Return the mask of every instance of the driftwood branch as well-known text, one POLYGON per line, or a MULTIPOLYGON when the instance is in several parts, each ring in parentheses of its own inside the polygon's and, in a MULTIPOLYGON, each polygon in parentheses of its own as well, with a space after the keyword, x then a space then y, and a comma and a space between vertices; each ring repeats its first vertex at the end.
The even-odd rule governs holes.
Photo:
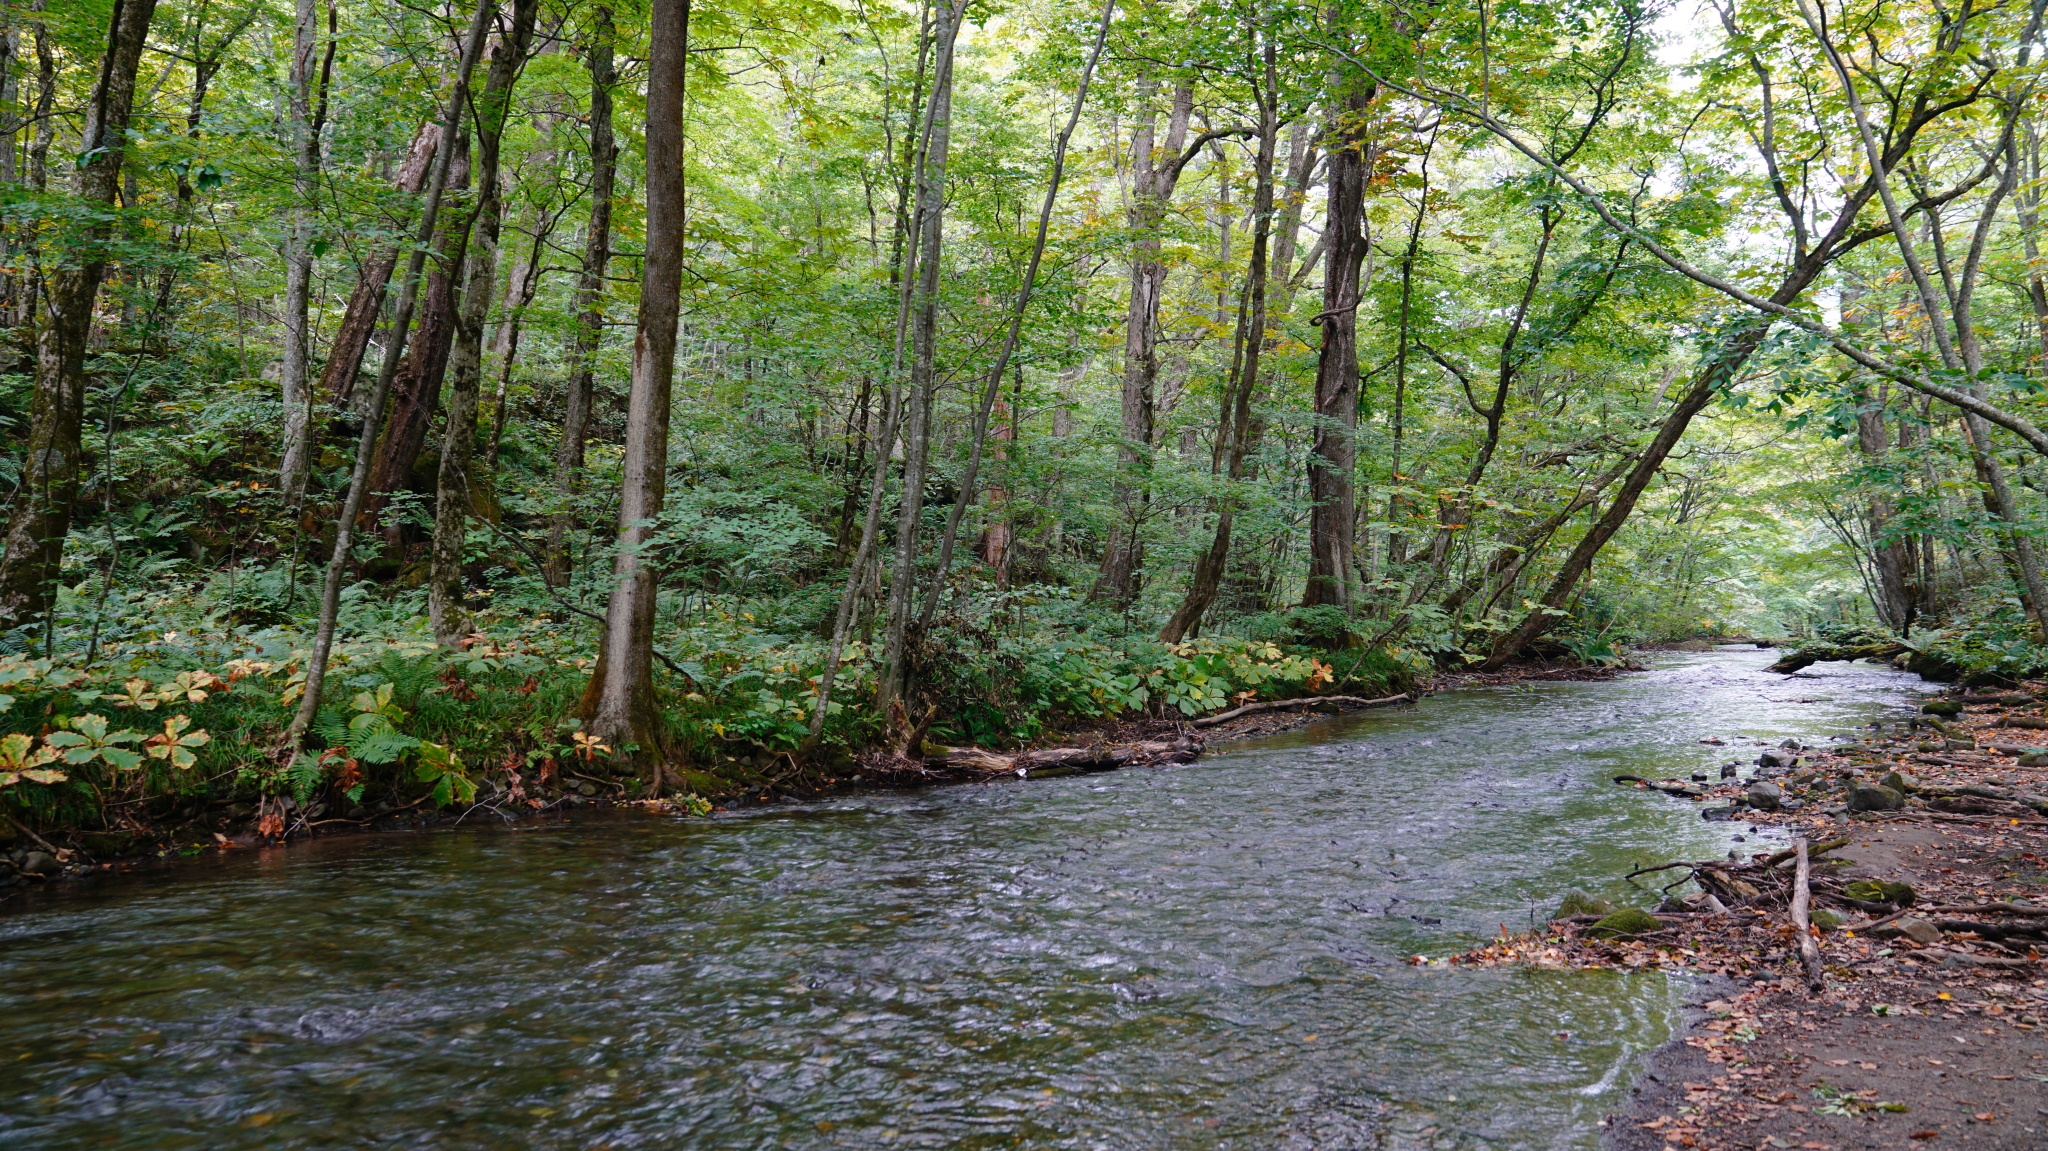
POLYGON ((1817 994, 1824 988, 1822 960, 1815 942, 1808 912, 1810 898, 1809 881, 1810 873, 1807 846, 1804 837, 1794 840, 1796 864, 1791 895, 1790 914, 1801 960, 1806 972, 1809 992, 1817 994))
POLYGON ((1349 705, 1355 709, 1388 706, 1415 701, 1411 693, 1373 699, 1351 696, 1317 696, 1295 699, 1249 703, 1222 713, 1193 720, 1191 726, 1199 728, 1212 726, 1246 714, 1297 707, 1311 707, 1335 704, 1349 705))

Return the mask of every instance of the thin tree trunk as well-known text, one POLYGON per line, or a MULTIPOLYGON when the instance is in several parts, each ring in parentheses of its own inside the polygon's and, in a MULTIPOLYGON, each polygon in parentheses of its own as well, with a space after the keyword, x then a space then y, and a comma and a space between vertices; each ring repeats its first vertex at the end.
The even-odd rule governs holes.
POLYGON ((96 218, 84 228, 81 249, 50 273, 42 301, 44 310, 37 338, 37 366, 28 440, 0 562, 0 625, 18 626, 44 616, 50 605, 77 496, 82 464, 81 432, 87 386, 85 354, 96 298, 106 271, 109 241, 113 238, 112 209, 118 193, 139 65, 156 0, 115 0, 110 20, 107 47, 86 109, 81 156, 73 177, 73 194, 96 218))
MULTIPOLYGON (((1259 381, 1261 356, 1266 340, 1269 244, 1272 233, 1278 92, 1275 49, 1269 37, 1264 48, 1264 84, 1256 90, 1260 109, 1253 211, 1253 237, 1246 278, 1247 299, 1240 318, 1236 343, 1240 350, 1232 388, 1226 389, 1211 469, 1223 473, 1233 486, 1244 478, 1245 463, 1253 438, 1252 400, 1259 381)), ((1218 513, 1210 547, 1199 557, 1188 593, 1159 634, 1162 642, 1175 643, 1196 631, 1222 584, 1227 567, 1234 525, 1235 495, 1227 493, 1218 500, 1218 513)))
POLYGON ((826 658, 820 673, 809 733, 801 749, 806 756, 815 750, 831 707, 832 693, 843 652, 857 622, 863 629, 864 642, 871 640, 872 618, 862 619, 862 604, 879 598, 881 522, 892 454, 903 413, 903 398, 898 387, 914 300, 915 268, 924 231, 919 218, 927 205, 922 191, 937 107, 925 94, 925 79, 932 72, 937 45, 932 19, 936 6, 927 0, 921 8, 918 41, 918 64, 907 121, 918 129, 904 133, 905 152, 892 237, 891 282, 898 294, 887 371, 881 387, 882 414, 873 424, 870 448, 873 460, 867 507, 859 543, 845 579, 826 658))
POLYGON ((652 638, 657 602, 657 572, 638 550, 650 539, 664 503, 670 405, 685 239, 684 120, 690 0, 653 0, 647 86, 645 255, 629 399, 613 588, 610 594, 596 668, 582 701, 589 733, 624 753, 633 746, 653 767, 655 789, 663 779, 657 756, 658 717, 652 679, 652 638))
MULTIPOLYGON (((310 466, 312 393, 309 368, 310 350, 309 306, 313 265, 312 240, 321 152, 320 129, 314 112, 316 0, 294 0, 294 44, 290 75, 291 86, 290 113, 294 155, 294 207, 286 254, 285 338, 280 381, 285 420, 279 482, 285 504, 295 506, 302 500, 310 466)), ((335 10, 330 3, 330 64, 335 10)), ((321 88, 325 87, 326 69, 321 69, 321 88)))
POLYGON ((1108 33, 1117 0, 1106 0, 1097 36, 1078 83, 1070 116, 1055 143, 1050 177, 1037 222, 1033 247, 1019 292, 1012 307, 1005 340, 993 366, 971 432, 970 456, 941 540, 936 572, 917 624, 922 629, 929 626, 943 590, 961 521, 975 494, 992 409, 1019 342, 1023 321, 1033 296, 1048 237, 1050 220, 1063 177, 1068 146, 1084 107, 1087 94, 1108 33))
POLYGON ((479 492, 472 473, 481 387, 483 346, 490 305, 497 294, 496 260, 503 215, 502 183, 499 176, 501 142, 516 83, 529 51, 539 0, 513 0, 510 27, 495 44, 483 94, 477 104, 478 187, 482 190, 470 229, 473 239, 464 298, 457 319, 450 361, 447 410, 437 475, 435 517, 428 585, 430 622, 437 641, 453 647, 471 628, 463 602, 463 578, 468 512, 490 515, 488 492, 479 492))
POLYGON ((897 520, 896 552, 892 562, 881 669, 878 680, 877 709, 886 715, 901 698, 908 683, 906 648, 917 595, 916 562, 919 548, 924 486, 929 456, 931 412, 937 382, 936 359, 939 284, 943 262, 943 231, 949 149, 955 38, 964 2, 957 8, 942 0, 937 6, 936 46, 929 129, 919 190, 919 259, 912 316, 912 364, 902 407, 903 480, 897 520))
POLYGON ((1314 320, 1323 327, 1314 396, 1316 418, 1308 470, 1310 509, 1309 541, 1310 561, 1303 606, 1327 605, 1349 609, 1353 597, 1356 509, 1352 484, 1357 460, 1356 433, 1360 378, 1357 349, 1356 314, 1362 298, 1361 272, 1370 241, 1364 214, 1364 194, 1372 175, 1366 150, 1366 115, 1377 89, 1361 77, 1351 77, 1345 86, 1329 125, 1330 159, 1323 313, 1314 320))
POLYGON ((547 583, 556 588, 566 584, 571 569, 567 539, 583 484, 584 455, 594 391, 595 362, 604 327, 602 304, 610 243, 617 154, 613 128, 612 89, 618 81, 613 62, 614 30, 611 9, 600 6, 595 10, 587 59, 591 79, 590 156, 592 170, 591 205, 575 298, 577 310, 572 372, 568 382, 562 434, 555 456, 558 509, 550 518, 543 573, 547 583))
MULTIPOLYGON (((392 320, 390 343, 366 409, 349 484, 336 525, 334 547, 327 565, 313 647, 306 664, 306 678, 297 711, 282 740, 285 747, 297 747, 318 712, 337 623, 342 585, 352 558, 353 533, 369 487, 369 471, 391 386, 405 348, 430 241, 435 236, 455 148, 438 149, 427 184, 420 226, 392 320)), ((480 0, 465 38, 455 80, 443 117, 442 139, 454 139, 460 134, 463 115, 469 100, 469 83, 496 9, 496 0, 480 0)))

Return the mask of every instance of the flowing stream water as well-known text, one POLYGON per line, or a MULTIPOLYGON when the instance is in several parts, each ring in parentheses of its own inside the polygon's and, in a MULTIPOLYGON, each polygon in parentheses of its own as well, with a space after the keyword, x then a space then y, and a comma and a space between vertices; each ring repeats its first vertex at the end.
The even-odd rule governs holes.
POLYGON ((1611 783, 1619 772, 1663 777, 1756 758, 1754 739, 1826 738, 1895 712, 1925 686, 1877 667, 1823 664, 1797 680, 1761 672, 1773 653, 1745 650, 1659 657, 1656 670, 1614 680, 1444 692, 1411 710, 1360 713, 1170 768, 831 798, 694 819, 609 815, 335 839, 38 890, 0 909, 0 1146, 30 1148, 703 1148, 1593 1148, 1641 1053, 1670 1037, 1685 987, 1663 975, 1407 967, 1407 955, 1441 955, 1546 912, 1567 887, 1628 896, 1617 876, 1644 863, 1722 855, 1749 825, 1702 821, 1698 805, 1611 783))

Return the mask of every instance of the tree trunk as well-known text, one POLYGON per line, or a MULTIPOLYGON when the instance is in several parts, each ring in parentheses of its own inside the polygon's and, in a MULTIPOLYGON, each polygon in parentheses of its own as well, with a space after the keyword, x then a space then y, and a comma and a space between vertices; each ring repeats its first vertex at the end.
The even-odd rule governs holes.
POLYGON ((1372 174, 1366 153, 1366 113, 1376 93, 1374 85, 1354 76, 1331 117, 1323 313, 1317 318, 1323 330, 1314 394, 1316 422, 1308 469, 1310 512, 1309 541, 1310 561, 1303 606, 1329 605, 1348 609, 1352 601, 1356 513, 1352 483, 1357 460, 1356 431, 1360 376, 1357 349, 1356 313, 1361 301, 1361 271, 1370 240, 1364 216, 1364 195, 1372 174))
MULTIPOLYGON (((1244 478, 1244 464, 1253 440, 1252 399, 1260 378, 1261 355, 1266 341, 1269 248, 1273 219, 1275 153, 1278 133, 1277 109, 1278 99, 1275 50, 1269 38, 1264 49, 1264 86, 1257 91, 1260 109, 1253 211, 1253 238, 1245 284, 1247 297, 1238 324, 1236 366, 1232 386, 1227 388, 1212 456, 1212 470, 1224 473, 1233 485, 1244 478)), ((1210 546, 1198 559, 1188 593, 1160 633, 1162 642, 1175 643, 1196 631, 1222 583, 1227 566, 1234 523, 1235 496, 1228 493, 1218 500, 1218 516, 1210 546)))
POLYGON ((930 448, 931 410, 937 384, 936 355, 939 286, 943 260, 943 231, 950 138, 954 48, 961 9, 941 0, 937 7, 936 50, 930 112, 930 132, 925 154, 917 220, 922 230, 912 323, 912 361, 900 427, 903 447, 903 480, 897 520, 896 552, 892 563, 881 671, 878 678, 877 709, 884 715, 901 699, 909 678, 906 654, 911 620, 917 597, 916 561, 919 549, 924 487, 930 448))
MULTIPOLYGON (((614 575, 595 672, 583 698, 587 732, 624 753, 630 745, 655 764, 658 718, 651 673, 657 586, 657 573, 638 551, 650 538, 664 502, 671 392, 685 239, 684 135, 683 131, 690 0, 653 0, 646 105, 646 206, 645 255, 630 388, 614 575)), ((654 782, 658 789, 662 771, 654 767, 654 782)))
MULTIPOLYGON (((337 624, 342 583, 352 559, 353 533, 369 487, 369 473, 385 407, 406 343, 430 240, 435 235, 455 148, 440 149, 428 178, 419 229, 391 323, 391 340, 365 411, 350 480, 336 524, 334 545, 325 574, 313 646, 306 665, 306 677, 299 705, 281 743, 289 749, 298 746, 318 712, 337 624)), ((464 41, 455 79, 443 116, 442 138, 458 138, 469 99, 469 82, 496 10, 496 0, 480 0, 464 41)))
MULTIPOLYGON (((1544 596, 1518 627, 1498 639, 1480 670, 1496 670, 1566 614, 1563 607, 1605 543, 1625 523, 1638 500, 1687 429, 1690 422, 1740 370, 1764 339, 1769 323, 1759 320, 1743 323, 1739 330, 1723 342, 1710 361, 1702 368, 1693 387, 1680 400, 1636 462, 1613 501, 1569 555, 1544 596)), ((1795 273, 1794 281, 1781 288, 1778 295, 1790 300, 1803 290, 1807 278, 1795 273)))
POLYGON ((27 446, 0 562, 0 626, 19 626, 47 614, 78 492, 82 462, 81 434, 87 385, 85 355, 97 293, 105 274, 113 228, 112 210, 118 191, 139 66, 156 0, 115 0, 106 49, 86 110, 81 157, 73 176, 73 195, 97 216, 83 228, 82 247, 49 274, 37 344, 37 366, 27 446))
POLYGON ((1161 228, 1184 161, 1181 156, 1193 107, 1193 89, 1183 85, 1175 90, 1164 142, 1156 141, 1155 81, 1148 77, 1139 82, 1139 107, 1132 134, 1132 187, 1129 220, 1133 234, 1120 408, 1122 443, 1119 448, 1120 480, 1112 491, 1119 517, 1106 544, 1102 565, 1088 598, 1126 607, 1140 592, 1144 549, 1143 531, 1150 494, 1149 474, 1154 437, 1160 307, 1168 269, 1162 258, 1161 228))
POLYGON ((280 380, 285 421, 278 482, 286 505, 296 506, 303 498, 311 460, 313 393, 309 374, 310 334, 308 319, 313 264, 312 237, 321 151, 320 130, 314 111, 315 0, 294 0, 294 44, 290 75, 291 86, 290 113, 295 166, 293 215, 286 255, 285 337, 280 380))
MULTIPOLYGON (((460 282, 470 238, 472 213, 449 213, 435 237, 433 260, 428 264, 419 320, 393 381, 384 432, 376 450, 363 514, 374 517, 382 508, 389 494, 415 484, 414 470, 425 445, 434 414, 438 410, 457 323, 456 285, 460 282)), ((470 140, 467 131, 454 135, 449 188, 460 189, 470 186, 470 140)), ((385 531, 396 552, 400 529, 387 524, 385 531)))
POLYGON ((484 91, 477 105, 478 185, 481 191, 470 230, 474 240, 464 298, 457 318, 450 360, 448 405, 436 482, 435 521, 428 586, 430 620, 437 642, 452 646, 470 631, 469 615, 463 606, 463 573, 468 513, 475 504, 478 514, 490 515, 488 493, 477 491, 472 475, 481 385, 483 344, 490 305, 496 294, 496 259, 503 214, 502 186, 499 177, 500 146, 517 79, 528 54, 539 0, 513 0, 510 26, 495 45, 484 91))
MULTIPOLYGON (((386 298, 390 279, 396 267, 399 248, 395 243, 373 248, 360 265, 358 277, 329 352, 318 390, 336 404, 349 403, 386 298)), ((417 194, 424 188, 442 136, 442 124, 428 121, 418 129, 393 186, 407 194, 417 194)))
POLYGON ((571 563, 566 542, 583 484, 584 452, 593 400, 595 360, 604 325, 602 306, 610 242, 617 153, 613 132, 611 88, 618 82, 613 62, 614 27, 610 8, 600 6, 595 10, 587 60, 591 77, 590 156, 592 171, 591 204, 576 292, 576 330, 561 438, 555 456, 558 508, 550 518, 543 572, 547 584, 558 588, 567 584, 571 563))
MULTIPOLYGON (((1894 515, 1893 501, 1880 491, 1873 491, 1867 502, 1872 563, 1876 574, 1877 608, 1886 625, 1901 636, 1908 636, 1917 614, 1908 578, 1915 549, 1909 536, 1887 542, 1880 539, 1894 515)), ((1889 456, 1883 405, 1866 384, 1861 391, 1857 413, 1859 451, 1871 465, 1882 466, 1889 456)))

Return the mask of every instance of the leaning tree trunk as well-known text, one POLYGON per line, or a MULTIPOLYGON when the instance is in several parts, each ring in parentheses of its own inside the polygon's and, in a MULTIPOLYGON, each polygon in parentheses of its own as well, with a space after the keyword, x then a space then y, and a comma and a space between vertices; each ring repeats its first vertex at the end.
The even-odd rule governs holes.
POLYGON ((477 106, 478 186, 481 191, 470 232, 473 238, 466 291, 456 322, 450 362, 447 410, 436 483, 435 519, 428 584, 430 622, 438 643, 452 646, 471 629, 468 614, 462 605, 468 510, 489 497, 476 489, 472 475, 481 387, 483 342, 490 304, 496 293, 496 258, 502 225, 503 199, 499 174, 500 146, 517 78, 526 58, 534 29, 538 0, 513 0, 511 24, 494 47, 486 84, 477 106))
MULTIPOLYGON (((334 544, 325 573, 313 647, 306 664, 306 676, 299 705, 282 741, 284 748, 296 747, 317 715, 338 620, 342 584, 352 559, 353 534, 369 488, 369 471, 382 422, 382 416, 408 335, 429 242, 436 233, 454 149, 440 149, 427 182, 421 221, 391 323, 391 339, 367 406, 348 486, 336 524, 334 544)), ((496 0, 480 0, 464 41, 455 79, 443 117, 443 139, 458 136, 469 99, 469 81, 496 11, 496 0)))
POLYGON ((587 61, 591 77, 590 154, 592 171, 591 206, 576 293, 576 330, 561 438, 555 457, 557 496, 560 506, 550 519, 542 576, 550 586, 559 587, 567 583, 570 570, 567 538, 583 483, 584 453, 592 407, 595 361, 604 325, 602 303, 609 252, 617 154, 613 131, 611 90, 618 81, 613 62, 614 31, 610 9, 600 6, 595 11, 587 61))
MULTIPOLYGON (((360 264, 357 282, 345 307, 344 314, 330 348, 318 390, 336 404, 347 404, 353 396, 356 382, 387 296, 390 279, 397 265, 399 249, 395 243, 374 247, 360 264)), ((440 123, 429 121, 420 127, 394 182, 394 188, 409 195, 420 193, 425 185, 442 136, 440 123)))
MULTIPOLYGON (((439 406, 456 327, 456 290, 466 258, 471 228, 471 213, 457 212, 448 216, 436 235, 433 260, 428 265, 419 321, 393 379, 383 435, 376 448, 364 514, 374 517, 383 507, 390 493, 409 487, 439 406)), ((451 150, 450 188, 461 189, 470 184, 470 143, 467 132, 457 132, 451 150)), ((396 545, 397 530, 387 526, 387 535, 396 545)))
POLYGON ((1307 475, 1311 505, 1309 532, 1310 564, 1302 604, 1348 608, 1352 600, 1356 513, 1353 479, 1357 458, 1356 435, 1359 383, 1356 317, 1361 301, 1361 269, 1370 243, 1364 216, 1364 191, 1371 178, 1366 151, 1366 113, 1377 91, 1362 78, 1351 78, 1331 119, 1324 311, 1315 319, 1323 327, 1314 398, 1316 419, 1307 475))
POLYGON ((639 551, 650 539, 664 502, 672 375, 676 347, 685 227, 683 122, 690 0, 654 0, 651 6, 651 41, 646 89, 646 221, 642 286, 630 387, 614 577, 595 671, 582 701, 589 734, 623 752, 630 745, 652 766, 657 789, 662 777, 657 754, 658 717, 652 682, 652 637, 656 612, 657 572, 639 551))
MULTIPOLYGON (((1570 554, 1545 593, 1520 625, 1498 639, 1480 669, 1496 671, 1565 614, 1563 607, 1607 540, 1625 523, 1640 498, 1694 418, 1737 373, 1762 342, 1769 326, 1764 322, 1745 322, 1701 370, 1693 387, 1680 400, 1638 459, 1612 502, 1570 554)), ((1797 289, 1788 284, 1779 294, 1794 298, 1806 283, 1796 278, 1797 289)))
POLYGON ((73 195, 84 207, 84 222, 70 238, 72 249, 50 275, 43 297, 44 316, 38 333, 36 375, 27 445, 0 562, 0 626, 19 626, 47 614, 78 492, 82 462, 81 432, 87 387, 85 353, 98 291, 104 278, 138 70, 156 0, 114 0, 105 55, 85 111, 82 157, 73 174, 73 195))

